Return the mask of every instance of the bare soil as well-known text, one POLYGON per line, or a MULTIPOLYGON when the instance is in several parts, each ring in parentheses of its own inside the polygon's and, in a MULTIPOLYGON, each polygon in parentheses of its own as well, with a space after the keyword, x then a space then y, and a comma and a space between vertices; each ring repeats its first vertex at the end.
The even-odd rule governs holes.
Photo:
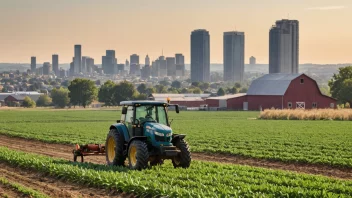
MULTIPOLYGON (((246 157, 222 154, 200 153, 192 153, 192 159, 197 160, 203 161, 207 161, 231 164, 236 164, 252 166, 257 167, 262 167, 272 169, 284 170, 317 175, 322 175, 335 178, 352 180, 352 168, 345 168, 333 167, 326 165, 309 164, 299 163, 289 163, 277 161, 273 161, 262 159, 246 158, 246 157)), ((31 140, 20 138, 13 137, 9 137, 4 135, 0 135, 0 146, 4 146, 12 149, 19 150, 31 153, 36 153, 49 156, 54 157, 65 159, 73 161, 73 156, 72 151, 74 146, 62 144, 51 144, 42 142, 35 140, 31 140)), ((105 156, 89 156, 84 158, 84 161, 99 164, 106 164, 105 156)))

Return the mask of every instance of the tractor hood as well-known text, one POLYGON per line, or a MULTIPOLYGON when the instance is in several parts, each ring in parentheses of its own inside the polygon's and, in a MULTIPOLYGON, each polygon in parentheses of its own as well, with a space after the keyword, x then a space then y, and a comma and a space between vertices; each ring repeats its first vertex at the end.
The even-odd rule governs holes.
POLYGON ((156 131, 160 133, 168 134, 168 133, 172 132, 172 129, 169 127, 165 125, 158 123, 148 122, 145 124, 145 128, 148 130, 152 131, 156 131))

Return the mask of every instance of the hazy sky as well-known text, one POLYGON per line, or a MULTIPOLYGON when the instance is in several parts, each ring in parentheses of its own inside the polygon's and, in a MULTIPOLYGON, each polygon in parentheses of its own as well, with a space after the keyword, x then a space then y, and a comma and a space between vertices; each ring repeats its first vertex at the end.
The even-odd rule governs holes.
POLYGON ((352 0, 208 0, 0 0, 0 62, 15 62, 30 63, 30 56, 37 56, 37 63, 51 60, 51 55, 55 53, 59 54, 60 63, 66 63, 71 62, 74 50, 73 44, 82 44, 82 55, 93 57, 97 63, 101 63, 101 56, 105 54, 105 49, 115 49, 119 63, 123 61, 133 53, 139 54, 142 64, 147 53, 153 60, 158 57, 164 48, 164 56, 172 56, 176 53, 184 53, 187 63, 189 62, 190 44, 190 32, 195 29, 206 29, 210 32, 211 48, 211 63, 222 63, 223 53, 223 32, 236 30, 245 32, 245 48, 246 63, 251 55, 255 56, 260 63, 268 63, 268 44, 269 30, 276 20, 284 18, 297 19, 300 23, 300 63, 341 63, 352 62, 352 0))

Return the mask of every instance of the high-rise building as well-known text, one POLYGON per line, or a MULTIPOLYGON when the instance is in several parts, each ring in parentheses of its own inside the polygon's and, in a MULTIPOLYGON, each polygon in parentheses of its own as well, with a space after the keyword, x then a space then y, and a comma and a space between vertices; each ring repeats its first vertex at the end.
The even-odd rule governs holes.
POLYGON ((159 68, 158 67, 159 63, 158 62, 160 61, 156 60, 154 61, 152 61, 152 67, 151 76, 156 77, 160 76, 159 75, 159 68))
POLYGON ((251 56, 249 60, 250 65, 256 65, 256 58, 253 56, 251 56))
POLYGON ((86 62, 89 57, 85 56, 82 56, 81 71, 83 74, 87 73, 87 67, 86 62))
POLYGON ((167 72, 167 76, 176 76, 176 66, 175 57, 168 57, 166 58, 167 72))
POLYGON ((87 57, 86 60, 86 73, 90 74, 93 73, 94 69, 93 70, 94 66, 94 59, 89 57, 87 57))
POLYGON ((196 30, 191 33, 191 81, 194 82, 209 82, 210 80, 210 36, 208 31, 204 30, 196 30))
POLYGON ((241 82, 243 81, 244 73, 244 60, 245 62, 244 56, 245 40, 245 36, 244 32, 240 32, 234 31, 232 32, 224 32, 223 39, 223 53, 224 75, 224 81, 237 82, 241 82))
POLYGON ((79 74, 81 72, 82 68, 82 54, 81 45, 75 45, 74 48, 74 74, 79 74))
POLYGON ((59 71, 59 76, 62 78, 66 77, 66 72, 62 67, 59 71))
POLYGON ((34 73, 36 72, 36 57, 32 56, 31 59, 31 72, 34 73))
POLYGON ((102 59, 102 67, 105 74, 117 74, 117 60, 115 56, 115 51, 113 50, 106 50, 106 56, 103 56, 102 59))
POLYGON ((43 67, 43 75, 47 75, 51 74, 52 70, 52 66, 51 66, 50 62, 44 62, 43 67))
POLYGON ((166 77, 167 75, 167 63, 164 56, 160 56, 157 62, 158 69, 158 73, 159 77, 166 77))
POLYGON ((148 65, 149 67, 150 63, 150 59, 148 55, 147 55, 145 59, 145 65, 148 65))
POLYGON ((271 28, 269 34, 269 73, 298 73, 299 69, 299 22, 296 20, 290 20, 284 19, 282 20, 276 21, 276 25, 271 28))
POLYGON ((60 72, 59 74, 59 56, 57 54, 53 54, 55 55, 52 55, 52 67, 55 74, 55 75, 59 76, 60 72))
POLYGON ((140 69, 139 56, 136 54, 132 54, 130 57, 130 75, 140 75, 140 69))
POLYGON ((145 65, 142 69, 141 74, 141 78, 143 79, 147 79, 151 76, 152 68, 150 65, 145 65))
POLYGON ((185 65, 184 56, 181 54, 175 54, 176 68, 176 76, 184 76, 185 70, 185 65))
POLYGON ((125 73, 125 64, 117 64, 117 73, 121 75, 124 75, 125 73))

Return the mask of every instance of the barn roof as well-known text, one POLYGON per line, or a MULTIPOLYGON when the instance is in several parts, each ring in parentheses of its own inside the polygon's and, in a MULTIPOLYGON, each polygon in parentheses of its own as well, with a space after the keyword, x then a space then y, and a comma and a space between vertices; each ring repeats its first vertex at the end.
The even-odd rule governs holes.
POLYGON ((292 80, 293 80, 302 75, 303 74, 286 74, 276 73, 274 74, 268 74, 261 77, 253 81, 249 88, 247 92, 247 95, 284 95, 292 80))
POLYGON ((246 93, 236 93, 238 94, 226 95, 222 96, 212 97, 207 98, 207 100, 227 100, 229 99, 241 97, 247 95, 246 93))

